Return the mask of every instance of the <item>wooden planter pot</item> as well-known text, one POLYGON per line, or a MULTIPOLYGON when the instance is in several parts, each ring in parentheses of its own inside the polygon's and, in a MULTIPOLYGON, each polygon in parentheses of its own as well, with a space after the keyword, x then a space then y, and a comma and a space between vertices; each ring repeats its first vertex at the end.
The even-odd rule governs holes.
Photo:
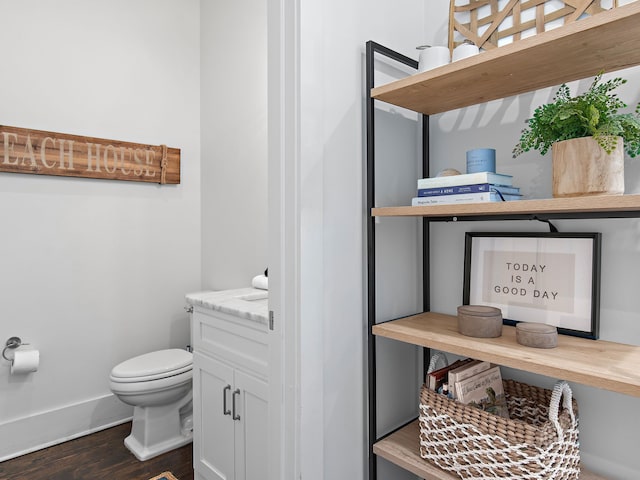
POLYGON ((617 144, 615 150, 608 155, 592 137, 584 137, 554 143, 552 147, 553 171, 552 175, 553 185, 553 197, 570 197, 590 195, 622 195, 624 191, 624 154, 622 137, 617 137, 617 144))

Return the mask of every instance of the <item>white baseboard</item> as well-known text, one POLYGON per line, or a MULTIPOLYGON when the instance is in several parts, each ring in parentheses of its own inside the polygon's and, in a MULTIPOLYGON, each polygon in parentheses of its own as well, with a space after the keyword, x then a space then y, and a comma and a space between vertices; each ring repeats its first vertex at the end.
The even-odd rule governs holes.
POLYGON ((123 423, 131 420, 133 413, 133 407, 125 404, 112 394, 53 410, 35 413, 31 416, 0 423, 0 438, 12 440, 0 442, 0 462, 29 453, 123 423))

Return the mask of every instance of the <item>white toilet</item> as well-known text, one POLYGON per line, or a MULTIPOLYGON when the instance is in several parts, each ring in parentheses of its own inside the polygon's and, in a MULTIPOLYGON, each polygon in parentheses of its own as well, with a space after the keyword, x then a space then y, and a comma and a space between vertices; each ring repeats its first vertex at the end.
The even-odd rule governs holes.
POLYGON ((184 445, 192 441, 192 368, 193 358, 192 353, 181 349, 167 349, 144 354, 125 361, 115 366, 111 371, 110 380, 111 391, 123 402, 135 407, 131 434, 124 441, 125 445, 139 460, 143 461, 184 445))

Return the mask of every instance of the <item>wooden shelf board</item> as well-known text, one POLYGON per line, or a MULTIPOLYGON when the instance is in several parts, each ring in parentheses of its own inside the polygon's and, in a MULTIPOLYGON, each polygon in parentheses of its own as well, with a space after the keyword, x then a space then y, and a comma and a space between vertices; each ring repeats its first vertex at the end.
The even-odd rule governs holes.
POLYGON ((557 85, 562 83, 594 76, 600 71, 612 72, 640 64, 640 50, 637 46, 640 41, 640 2, 634 2, 495 49, 372 89, 371 97, 424 114, 434 114, 557 85))
POLYGON ((492 202, 447 205, 384 207, 373 208, 371 212, 372 216, 416 216, 431 217, 509 215, 521 215, 586 213, 627 212, 640 211, 640 195, 621 195, 619 196, 591 196, 563 198, 492 202))
POLYGON ((372 334, 405 342, 491 362, 501 365, 608 390, 633 396, 640 397, 640 347, 599 340, 593 340, 565 335, 558 335, 558 347, 550 349, 538 349, 523 346, 517 343, 515 336, 515 327, 504 325, 501 338, 478 338, 463 336, 457 332, 457 320, 455 316, 429 312, 375 325, 372 334))
MULTIPOLYGON (((373 450, 375 454, 399 466, 424 479, 431 480, 459 480, 459 477, 444 471, 420 457, 419 450, 419 424, 417 420, 412 423, 374 444, 373 450)), ((580 476, 580 480, 605 480, 604 478, 589 471, 583 468, 580 476)))

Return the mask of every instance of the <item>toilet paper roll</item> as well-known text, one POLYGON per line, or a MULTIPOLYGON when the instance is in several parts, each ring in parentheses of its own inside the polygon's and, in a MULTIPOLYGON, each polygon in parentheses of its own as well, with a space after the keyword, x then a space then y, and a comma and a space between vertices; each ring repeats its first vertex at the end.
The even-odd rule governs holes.
POLYGON ((37 371, 39 364, 39 351, 31 349, 18 349, 14 352, 14 356, 10 371, 11 374, 24 374, 37 371))
POLYGON ((258 275, 252 279, 252 287, 258 289, 264 290, 268 290, 268 279, 269 278, 264 275, 258 275))

